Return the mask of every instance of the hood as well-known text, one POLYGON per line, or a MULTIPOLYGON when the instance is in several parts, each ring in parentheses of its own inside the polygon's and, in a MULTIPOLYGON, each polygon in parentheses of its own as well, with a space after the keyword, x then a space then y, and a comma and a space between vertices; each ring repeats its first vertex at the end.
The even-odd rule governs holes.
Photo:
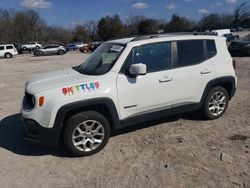
POLYGON ((90 81, 92 80, 94 76, 81 74, 71 68, 67 69, 65 69, 38 75, 34 77, 29 81, 26 84, 26 90, 34 94, 39 92, 54 88, 61 87, 70 86, 68 85, 76 84, 81 82, 85 82, 90 81))

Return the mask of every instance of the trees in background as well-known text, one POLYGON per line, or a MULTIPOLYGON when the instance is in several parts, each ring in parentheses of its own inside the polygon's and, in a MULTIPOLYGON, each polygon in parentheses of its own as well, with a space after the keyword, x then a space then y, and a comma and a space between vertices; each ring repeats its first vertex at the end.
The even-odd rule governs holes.
POLYGON ((16 10, 6 10, 0 9, 0 43, 25 43, 31 41, 37 41, 45 43, 63 43, 83 41, 84 42, 89 42, 97 40, 106 40, 119 37, 126 36, 157 33, 162 31, 169 32, 186 32, 195 30, 200 31, 225 28, 235 28, 239 26, 250 28, 250 13, 248 3, 242 3, 237 6, 231 14, 206 14, 198 21, 193 21, 185 17, 180 16, 176 14, 173 14, 169 22, 164 21, 166 20, 150 19, 140 15, 130 15, 123 23, 118 15, 110 16, 106 16, 97 21, 89 21, 76 25, 72 28, 64 28, 59 26, 49 25, 40 16, 36 11, 32 10, 14 11, 16 10))
POLYGON ((103 40, 107 40, 111 38, 114 38, 124 36, 124 27, 122 22, 119 16, 117 15, 113 15, 115 16, 107 16, 101 19, 98 24, 97 27, 97 33, 100 39, 103 40))
POLYGON ((188 31, 194 27, 194 23, 186 18, 184 17, 182 17, 176 14, 173 14, 171 19, 170 22, 167 23, 164 30, 166 31, 164 32, 181 32, 188 31))
POLYGON ((236 26, 240 25, 241 23, 250 18, 250 12, 249 5, 245 2, 244 2, 242 3, 234 9, 233 14, 233 25, 236 26))

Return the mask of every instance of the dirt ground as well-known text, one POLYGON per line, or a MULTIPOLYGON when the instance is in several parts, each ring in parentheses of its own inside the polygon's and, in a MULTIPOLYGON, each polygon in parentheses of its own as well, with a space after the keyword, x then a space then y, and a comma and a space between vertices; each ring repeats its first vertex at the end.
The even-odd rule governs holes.
POLYGON ((24 91, 24 83, 36 74, 80 64, 88 56, 77 52, 61 56, 33 57, 28 54, 18 56, 12 59, 0 59, 0 179, 1 187, 78 187, 173 187, 177 188, 182 187, 198 188, 205 187, 245 187, 250 188, 250 89, 250 58, 245 57, 237 58, 238 91, 230 103, 227 113, 222 118, 212 121, 204 121, 190 115, 180 115, 168 118, 164 120, 146 123, 116 132, 107 145, 101 152, 89 157, 71 158, 60 148, 50 148, 27 144, 23 140, 23 129, 18 120, 21 102, 24 91))

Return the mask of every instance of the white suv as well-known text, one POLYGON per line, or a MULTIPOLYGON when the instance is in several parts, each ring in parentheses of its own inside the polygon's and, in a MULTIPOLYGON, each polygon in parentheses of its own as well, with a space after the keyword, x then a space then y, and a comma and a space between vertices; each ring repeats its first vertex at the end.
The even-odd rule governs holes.
POLYGON ((42 47, 42 45, 37 42, 29 42, 29 43, 22 45, 22 49, 25 50, 29 50, 38 49, 42 47))
POLYGON ((227 49, 225 38, 213 36, 173 35, 156 35, 133 38, 127 38, 105 42, 82 64, 76 67, 36 76, 26 84, 22 110, 22 118, 26 133, 26 140, 56 146, 61 138, 64 143, 65 148, 74 155, 82 156, 94 154, 104 148, 112 131, 134 124, 179 113, 194 111, 198 110, 203 113, 206 119, 215 119, 221 117, 227 109, 229 101, 234 95, 237 84, 237 78, 234 69, 235 65, 227 49))
POLYGON ((18 53, 17 50, 13 44, 6 44, 4 45, 0 45, 0 57, 11 58, 15 55, 19 54, 18 53))

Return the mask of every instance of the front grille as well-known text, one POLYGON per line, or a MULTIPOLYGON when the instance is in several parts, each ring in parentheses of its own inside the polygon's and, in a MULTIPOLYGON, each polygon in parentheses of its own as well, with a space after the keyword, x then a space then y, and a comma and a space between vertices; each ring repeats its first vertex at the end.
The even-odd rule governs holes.
POLYGON ((23 103, 22 107, 23 105, 23 110, 27 110, 28 111, 32 110, 35 106, 35 99, 33 95, 26 92, 25 91, 25 95, 23 99, 23 103))

